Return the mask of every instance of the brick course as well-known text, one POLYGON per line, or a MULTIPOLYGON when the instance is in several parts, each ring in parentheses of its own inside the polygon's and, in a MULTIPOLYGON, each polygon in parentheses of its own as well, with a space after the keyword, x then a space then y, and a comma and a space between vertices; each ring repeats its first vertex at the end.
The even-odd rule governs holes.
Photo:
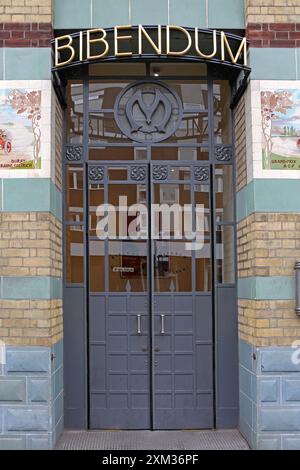
POLYGON ((50 47, 51 43, 51 39, 53 35, 53 32, 51 23, 23 23, 20 22, 16 23, 0 23, 0 47, 50 47))
POLYGON ((300 258, 300 214, 288 213, 254 213, 239 223, 237 228, 238 248, 238 274, 240 278, 244 277, 259 276, 294 276, 294 264, 296 259, 300 258))
POLYGON ((0 0, 0 13, 2 22, 23 22, 51 23, 52 19, 52 0, 0 0))
POLYGON ((238 303, 239 321, 239 338, 258 347, 271 346, 291 346, 294 341, 299 340, 300 334, 300 320, 295 313, 295 302, 292 300, 259 300, 239 299, 238 303))
POLYGON ((299 0, 246 0, 246 23, 300 23, 300 7, 299 0))
POLYGON ((300 23, 248 23, 246 31, 246 35, 250 42, 250 46, 258 48, 263 47, 277 47, 291 48, 300 47, 300 23))
POLYGON ((38 346, 50 346, 59 341, 62 337, 63 326, 62 303, 62 299, 55 299, 51 300, 0 300, 0 335, 1 339, 7 345, 38 346))
POLYGON ((0 218, 0 275, 7 276, 49 276, 62 277, 62 228, 61 223, 51 214, 47 212, 38 213, 34 212, 29 213, 25 212, 9 213, 2 212, 0 218))

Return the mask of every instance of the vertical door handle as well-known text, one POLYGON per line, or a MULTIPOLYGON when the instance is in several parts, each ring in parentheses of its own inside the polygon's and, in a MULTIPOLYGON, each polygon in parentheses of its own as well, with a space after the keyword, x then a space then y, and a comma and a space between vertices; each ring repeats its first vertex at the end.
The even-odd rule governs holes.
POLYGON ((165 315, 163 314, 160 315, 161 319, 161 334, 165 334, 165 315))
POLYGON ((137 314, 137 334, 141 334, 141 315, 139 314, 137 314))

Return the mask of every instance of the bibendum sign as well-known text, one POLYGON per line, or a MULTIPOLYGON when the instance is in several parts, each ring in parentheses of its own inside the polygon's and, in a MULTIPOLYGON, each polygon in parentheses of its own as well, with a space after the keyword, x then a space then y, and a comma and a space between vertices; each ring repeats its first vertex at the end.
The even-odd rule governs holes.
POLYGON ((96 28, 65 35, 55 38, 53 42, 54 50, 54 69, 96 61, 121 59, 156 58, 186 58, 192 60, 211 61, 243 68, 247 67, 247 38, 234 35, 223 31, 195 28, 187 28, 175 25, 158 26, 128 25, 120 25, 105 29, 96 28))

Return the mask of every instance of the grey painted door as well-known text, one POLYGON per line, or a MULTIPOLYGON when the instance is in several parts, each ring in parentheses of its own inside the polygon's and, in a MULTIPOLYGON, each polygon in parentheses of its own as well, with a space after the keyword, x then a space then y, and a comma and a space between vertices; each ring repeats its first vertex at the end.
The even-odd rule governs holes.
POLYGON ((212 281, 210 170, 207 164, 170 164, 155 162, 155 164, 109 164, 101 166, 101 180, 94 181, 95 170, 87 171, 92 177, 89 182, 90 227, 89 234, 89 361, 90 427, 96 429, 196 429, 213 427, 213 358, 211 285, 212 281), (96 206, 105 203, 116 205, 119 195, 126 196, 129 204, 143 203, 149 208, 151 204, 190 206, 192 210, 192 217, 184 228, 183 238, 177 233, 173 216, 170 231, 166 234, 165 217, 159 211, 148 218, 147 233, 143 240, 133 241, 124 235, 133 219, 127 215, 125 233, 120 238, 121 224, 116 224, 116 234, 110 232, 113 226, 108 227, 109 237, 102 241, 98 239, 96 206), (202 238, 195 240, 190 232, 195 231, 201 229, 202 238), (199 206, 201 210, 200 216, 195 209, 199 206))
POLYGON ((89 197, 90 226, 89 235, 89 362, 90 418, 90 427, 94 429, 149 429, 151 425, 150 348, 149 280, 148 265, 149 248, 147 237, 140 241, 131 241, 128 230, 133 217, 125 213, 125 218, 119 217, 122 207, 126 204, 130 206, 148 200, 148 165, 109 164, 98 167, 90 166, 89 197), (101 204, 108 204, 118 208, 115 215, 105 228, 108 232, 108 237, 104 241, 99 240, 98 222, 105 219, 97 216, 96 209, 101 204), (93 176, 99 172, 101 180, 96 181, 93 176), (119 197, 128 198, 120 201, 119 197))
MULTIPOLYGON (((213 427, 213 352, 212 329, 211 268, 210 171, 209 166, 201 163, 187 165, 162 163, 152 165, 152 178, 151 197, 154 204, 178 205, 192 212, 192 218, 182 217, 183 229, 176 234, 175 215, 170 230, 171 240, 152 240, 153 264, 152 320, 153 330, 153 424, 155 429, 192 429, 213 427)), ((162 221, 157 217, 151 217, 156 231, 162 238, 166 235, 162 221)))

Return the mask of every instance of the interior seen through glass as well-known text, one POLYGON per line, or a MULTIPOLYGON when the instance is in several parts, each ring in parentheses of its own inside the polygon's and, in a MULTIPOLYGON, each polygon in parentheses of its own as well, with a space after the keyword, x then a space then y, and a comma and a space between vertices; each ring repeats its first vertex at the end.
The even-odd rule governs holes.
MULTIPOLYGON (((85 270, 84 256, 88 253, 87 263, 90 292, 146 292, 149 288, 149 275, 153 276, 152 286, 155 292, 209 292, 212 288, 213 262, 215 266, 216 283, 231 284, 235 282, 234 261, 234 238, 233 169, 231 164, 216 162, 214 158, 215 145, 232 145, 232 136, 229 83, 225 80, 214 81, 210 88, 206 67, 178 64, 151 64, 149 69, 152 80, 161 80, 176 92, 183 104, 183 116, 180 126, 173 135, 161 143, 150 146, 132 141, 122 133, 115 122, 114 107, 118 95, 129 83, 145 78, 146 68, 143 64, 134 64, 131 68, 126 65, 126 72, 116 64, 95 64, 90 67, 90 80, 88 84, 88 131, 84 137, 84 83, 80 80, 70 81, 66 90, 68 105, 67 109, 66 134, 67 143, 80 146, 87 142, 86 161, 70 162, 65 166, 66 276, 66 284, 85 284, 87 277, 85 270), (179 238, 174 225, 170 228, 169 240, 162 239, 164 234, 163 215, 154 220, 154 233, 161 239, 151 240, 152 225, 148 223, 146 236, 141 240, 130 240, 128 231, 134 217, 127 214, 125 228, 120 225, 118 205, 120 196, 126 197, 129 205, 141 203, 149 207, 149 203, 173 205, 198 205, 203 208, 202 223, 203 232, 201 248, 189 250, 185 238, 179 238), (100 240, 97 228, 105 216, 97 214, 97 207, 107 203, 116 207, 115 232, 110 231, 112 224, 105 227, 107 238, 100 240), (154 164, 167 165, 169 174, 166 180, 156 181, 152 180, 151 172, 154 164), (104 179, 97 182, 89 180, 87 174, 89 165, 104 165, 104 179), (147 175, 144 181, 131 181, 131 165, 146 164, 147 175), (202 182, 194 179, 194 165, 207 165, 208 182, 202 182), (215 262, 212 257, 214 243, 215 262), (180 75, 190 77, 178 79, 180 75)), ((193 211, 193 225, 197 228, 196 215, 193 211)))

